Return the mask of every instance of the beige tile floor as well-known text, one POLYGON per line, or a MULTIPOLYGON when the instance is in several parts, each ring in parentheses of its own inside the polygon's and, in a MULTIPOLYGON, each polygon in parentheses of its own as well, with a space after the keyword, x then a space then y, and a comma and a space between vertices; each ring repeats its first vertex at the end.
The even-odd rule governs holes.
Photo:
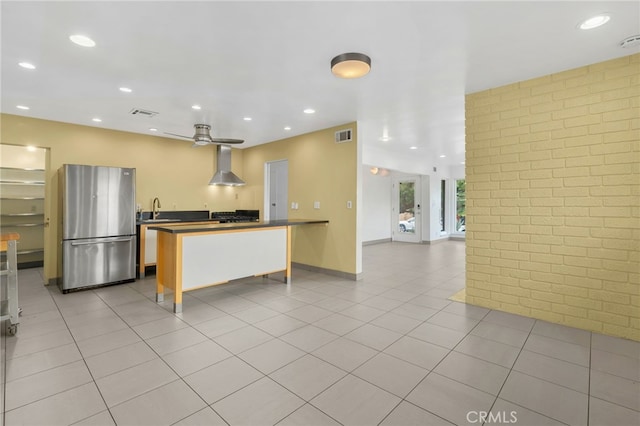
POLYGON ((640 344, 447 300, 464 286, 464 242, 449 242, 431 246, 394 243, 366 246, 363 250, 364 279, 356 282, 302 270, 294 270, 293 283, 288 286, 274 279, 252 278, 185 294, 183 314, 171 313, 171 300, 159 305, 154 302, 154 276, 132 283, 61 295, 57 287, 44 287, 41 269, 20 271, 20 304, 24 312, 17 336, 3 336, 3 416, 5 425, 225 425, 417 425, 482 424, 480 412, 492 412, 486 424, 551 425, 640 425, 640 344))

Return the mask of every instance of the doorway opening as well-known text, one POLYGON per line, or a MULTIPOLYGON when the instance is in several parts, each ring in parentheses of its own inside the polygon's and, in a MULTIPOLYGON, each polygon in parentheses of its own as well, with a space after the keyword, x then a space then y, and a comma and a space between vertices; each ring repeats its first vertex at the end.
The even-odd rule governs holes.
POLYGON ((0 229, 2 233, 12 232, 20 234, 20 239, 18 243, 17 260, 19 269, 42 267, 44 263, 45 191, 45 174, 47 150, 43 148, 28 147, 2 144, 0 148, 0 188, 1 197, 0 210, 1 220, 0 229))
POLYGON ((416 176, 409 176, 411 177, 395 178, 393 185, 392 229, 392 236, 394 241, 412 242, 417 243, 421 241, 421 215, 420 209, 421 203, 420 198, 420 179, 416 176))
POLYGON ((288 220, 288 160, 279 160, 265 163, 265 178, 264 211, 264 216, 265 220, 288 220))

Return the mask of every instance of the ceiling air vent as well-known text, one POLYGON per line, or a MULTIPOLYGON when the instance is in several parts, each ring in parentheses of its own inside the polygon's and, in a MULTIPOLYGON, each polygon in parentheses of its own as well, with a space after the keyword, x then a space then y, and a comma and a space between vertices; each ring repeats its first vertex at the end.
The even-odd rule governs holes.
POLYGON ((352 141, 352 129, 344 129, 346 130, 341 130, 336 132, 335 135, 335 142, 338 143, 343 143, 352 141))
POLYGON ((157 115, 159 113, 148 110, 146 110, 138 108, 133 108, 130 112, 131 115, 135 115, 145 117, 153 117, 157 115))
POLYGON ((634 35, 623 40, 619 45, 623 48, 629 48, 634 47, 638 45, 640 45, 640 35, 634 35))

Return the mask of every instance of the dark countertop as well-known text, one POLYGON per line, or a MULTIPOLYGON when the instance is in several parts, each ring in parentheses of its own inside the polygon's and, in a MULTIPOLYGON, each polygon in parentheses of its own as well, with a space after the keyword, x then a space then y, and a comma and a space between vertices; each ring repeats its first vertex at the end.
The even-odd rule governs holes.
POLYGON ((150 226, 148 229, 175 234, 180 233, 210 232, 236 230, 256 228, 262 228, 286 226, 292 226, 310 224, 328 224, 329 220, 299 219, 291 219, 287 220, 278 220, 254 222, 215 224, 193 224, 191 225, 183 223, 179 224, 170 224, 164 225, 156 222, 154 226, 150 226))
POLYGON ((211 222, 212 224, 220 222, 218 219, 203 219, 164 219, 156 220, 148 219, 138 220, 135 225, 145 225, 149 226, 154 225, 161 226, 167 224, 187 223, 199 222, 197 223, 211 222))

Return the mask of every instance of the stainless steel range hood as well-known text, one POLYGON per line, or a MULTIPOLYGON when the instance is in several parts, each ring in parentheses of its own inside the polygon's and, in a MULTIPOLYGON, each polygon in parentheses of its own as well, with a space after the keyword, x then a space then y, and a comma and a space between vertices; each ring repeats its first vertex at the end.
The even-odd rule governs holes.
POLYGON ((209 185, 241 186, 247 184, 231 171, 231 147, 227 145, 222 145, 218 144, 216 152, 217 156, 216 160, 217 170, 209 182, 209 185))

